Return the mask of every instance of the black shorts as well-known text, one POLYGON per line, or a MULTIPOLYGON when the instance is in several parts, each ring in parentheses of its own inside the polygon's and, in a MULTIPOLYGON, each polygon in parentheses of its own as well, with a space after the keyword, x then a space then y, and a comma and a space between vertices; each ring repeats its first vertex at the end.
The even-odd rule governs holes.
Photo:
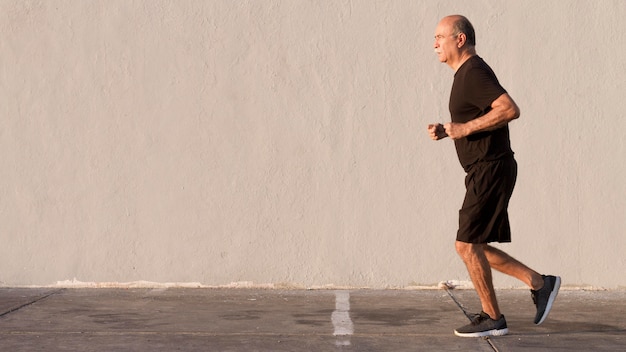
POLYGON ((511 233, 507 208, 515 185, 517 174, 517 164, 513 157, 493 161, 476 163, 469 168, 465 181, 466 193, 462 207, 459 212, 459 227, 457 235, 457 241, 469 243, 511 242, 511 233))

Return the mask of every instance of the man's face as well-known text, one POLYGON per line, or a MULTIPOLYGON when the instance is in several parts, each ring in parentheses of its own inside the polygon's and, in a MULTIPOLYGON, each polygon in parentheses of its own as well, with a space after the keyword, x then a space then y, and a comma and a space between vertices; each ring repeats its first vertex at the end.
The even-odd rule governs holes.
POLYGON ((453 33, 452 23, 446 19, 443 19, 438 25, 435 32, 434 50, 438 57, 439 61, 443 63, 447 63, 451 59, 458 53, 457 38, 453 33))

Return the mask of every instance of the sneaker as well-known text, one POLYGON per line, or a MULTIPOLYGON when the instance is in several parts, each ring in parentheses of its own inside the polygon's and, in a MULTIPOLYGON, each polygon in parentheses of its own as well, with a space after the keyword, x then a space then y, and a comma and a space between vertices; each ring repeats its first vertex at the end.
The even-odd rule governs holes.
POLYGON ((544 282, 544 286, 538 290, 531 290, 531 294, 533 301, 537 308, 537 311, 534 323, 538 325, 544 322, 548 315, 551 309, 560 287, 561 281, 560 277, 549 275, 542 275, 544 282))
POLYGON ((471 323, 455 330, 454 332, 456 336, 465 337, 473 337, 496 336, 502 336, 508 334, 508 329, 504 315, 501 316, 500 319, 496 320, 491 319, 490 316, 483 312, 473 318, 471 323))

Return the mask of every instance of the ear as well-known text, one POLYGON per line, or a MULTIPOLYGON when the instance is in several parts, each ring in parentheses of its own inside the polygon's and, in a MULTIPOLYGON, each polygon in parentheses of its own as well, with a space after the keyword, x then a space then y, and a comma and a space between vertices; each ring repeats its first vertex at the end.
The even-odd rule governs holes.
POLYGON ((462 48, 465 44, 467 39, 466 34, 461 32, 461 33, 458 34, 457 39, 457 44, 458 48, 462 48))

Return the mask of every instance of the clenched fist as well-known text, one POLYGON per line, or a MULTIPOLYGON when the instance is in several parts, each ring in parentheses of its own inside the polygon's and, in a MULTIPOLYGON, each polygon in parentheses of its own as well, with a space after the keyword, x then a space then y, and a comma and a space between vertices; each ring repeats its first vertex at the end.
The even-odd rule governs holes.
POLYGON ((435 123, 437 124, 429 124, 428 127, 428 131, 429 135, 432 140, 439 140, 444 138, 448 136, 448 135, 445 130, 443 125, 439 123, 435 123))

